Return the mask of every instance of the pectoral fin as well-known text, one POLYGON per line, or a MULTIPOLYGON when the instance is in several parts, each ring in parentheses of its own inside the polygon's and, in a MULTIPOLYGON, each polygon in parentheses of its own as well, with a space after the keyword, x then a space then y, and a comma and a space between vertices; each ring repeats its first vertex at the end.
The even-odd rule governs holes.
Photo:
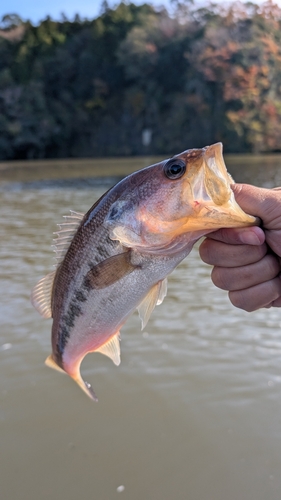
POLYGON ((166 295, 167 291, 167 280, 166 278, 162 281, 160 281, 150 289, 148 293, 143 300, 139 305, 137 309, 138 309, 139 314, 142 324, 142 329, 145 327, 150 317, 150 316, 156 305, 158 305, 162 303, 166 295))
POLYGON ((121 254, 118 254, 108 258, 91 268, 91 269, 87 274, 87 279, 90 285, 94 289, 100 289, 105 288, 115 283, 128 274, 135 270, 137 266, 133 265, 130 260, 130 250, 121 254))

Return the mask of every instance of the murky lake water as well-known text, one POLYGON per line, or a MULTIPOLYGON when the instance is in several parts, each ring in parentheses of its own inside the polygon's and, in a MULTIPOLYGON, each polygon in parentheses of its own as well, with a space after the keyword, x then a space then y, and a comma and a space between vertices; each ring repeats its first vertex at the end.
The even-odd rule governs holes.
MULTIPOLYGON (((42 320, 29 303, 30 290, 37 280, 52 269, 53 255, 50 246, 55 226, 69 210, 86 211, 115 179, 100 176, 124 173, 151 163, 143 158, 136 160, 98 160, 86 162, 40 163, 36 169, 32 163, 8 169, 0 165, 1 255, 0 410, 1 441, 0 458, 0 500, 113 500, 118 498, 133 500, 281 500, 281 309, 263 310, 249 314, 234 308, 228 301, 227 294, 215 288, 210 281, 210 268, 201 262, 196 248, 170 277, 168 294, 162 306, 156 308, 144 332, 140 332, 140 322, 135 314, 122 329, 122 363, 117 369, 108 358, 98 354, 88 355, 82 366, 83 374, 93 385, 99 397, 99 404, 92 403, 71 380, 44 366, 44 360, 50 352, 50 320, 42 320)), ((269 187, 281 185, 281 157, 229 157, 227 164, 235 179, 269 187)))

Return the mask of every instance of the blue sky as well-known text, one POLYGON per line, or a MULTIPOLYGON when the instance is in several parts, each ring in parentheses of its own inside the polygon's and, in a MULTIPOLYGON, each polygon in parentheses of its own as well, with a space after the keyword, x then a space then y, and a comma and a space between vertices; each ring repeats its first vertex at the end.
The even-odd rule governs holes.
MULTIPOLYGON (((24 20, 30 19, 35 24, 49 15, 54 19, 60 19, 60 15, 62 12, 70 19, 74 19, 73 18, 77 12, 82 18, 86 17, 91 19, 98 16, 101 10, 102 0, 49 0, 45 1, 35 0, 0 0, 0 22, 3 15, 15 13, 19 15, 24 20)), ((163 5, 168 8, 170 4, 170 0, 130 0, 136 4, 151 3, 155 5, 163 5)), ((109 7, 113 7, 118 4, 121 0, 108 0, 109 7)), ((206 0, 194 0, 194 4, 204 4, 206 0)), ((263 2, 263 0, 252 0, 258 4, 263 2)), ((281 0, 272 0, 279 5, 281 4, 281 0)), ((225 0, 215 0, 215 3, 221 1, 225 4, 225 0)))
MULTIPOLYGON (((0 0, 0 20, 4 14, 16 13, 24 20, 28 19, 35 23, 46 17, 48 15, 55 19, 60 19, 60 13, 64 12, 68 18, 72 19, 77 12, 82 17, 92 18, 98 16, 101 8, 102 0, 50 0, 46 1, 34 0, 0 0)), ((155 5, 159 4, 169 5, 169 0, 147 0, 155 5)), ((117 0, 108 0, 108 5, 113 6, 120 2, 117 0)), ((136 4, 140 4, 144 3, 144 0, 131 0, 136 4)))

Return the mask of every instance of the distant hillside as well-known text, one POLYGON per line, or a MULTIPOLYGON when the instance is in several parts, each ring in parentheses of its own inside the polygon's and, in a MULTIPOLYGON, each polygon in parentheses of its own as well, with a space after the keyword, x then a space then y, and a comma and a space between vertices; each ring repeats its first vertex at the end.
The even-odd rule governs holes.
POLYGON ((271 2, 260 5, 235 3, 225 10, 222 6, 200 9, 193 8, 172 18, 165 10, 156 10, 148 4, 140 6, 122 3, 114 9, 106 8, 98 18, 84 22, 77 17, 72 23, 65 18, 60 22, 47 18, 37 26, 24 22, 16 15, 5 15, 0 24, 0 160, 32 158, 77 157, 148 154, 173 154, 189 147, 199 147, 221 140, 227 152, 252 152, 281 150, 281 9, 271 2))

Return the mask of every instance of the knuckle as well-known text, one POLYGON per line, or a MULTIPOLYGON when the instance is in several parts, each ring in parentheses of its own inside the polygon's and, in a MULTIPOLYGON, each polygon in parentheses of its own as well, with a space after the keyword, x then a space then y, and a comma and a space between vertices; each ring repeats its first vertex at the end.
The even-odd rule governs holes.
POLYGON ((236 263, 239 263, 240 266, 243 266, 253 264, 258 262, 263 259, 267 252, 267 246, 265 245, 256 246, 246 245, 239 245, 241 246, 237 246, 236 253, 235 258, 236 256, 236 263))
POLYGON ((247 249, 249 253, 250 252, 251 252, 255 259, 254 262, 262 259, 267 254, 268 248, 266 243, 261 244, 263 245, 257 246, 253 246, 249 249, 247 249))
POLYGON ((281 281, 280 276, 278 276, 268 282, 268 296, 269 296, 271 301, 273 301, 279 299, 281 296, 281 281))
POLYGON ((273 255, 267 255, 264 259, 265 262, 267 266, 267 272, 269 277, 271 278, 275 277, 279 274, 280 270, 280 265, 278 259, 273 255))

